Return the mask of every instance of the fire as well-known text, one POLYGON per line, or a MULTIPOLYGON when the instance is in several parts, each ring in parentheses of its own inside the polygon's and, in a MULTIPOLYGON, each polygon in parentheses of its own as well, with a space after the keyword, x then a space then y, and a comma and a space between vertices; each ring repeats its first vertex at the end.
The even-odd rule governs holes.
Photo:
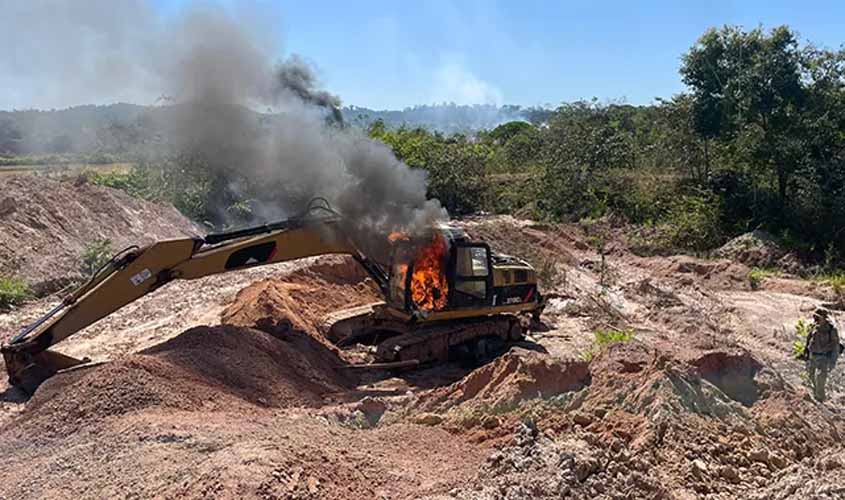
POLYGON ((448 293, 448 285, 445 268, 448 249, 447 244, 442 235, 435 235, 430 245, 419 248, 416 253, 411 281, 411 292, 413 301, 420 309, 428 311, 442 309, 447 305, 448 293))
POLYGON ((405 241, 409 240, 409 236, 406 234, 399 231, 393 231, 395 232, 391 232, 388 236, 388 240, 390 243, 394 243, 397 241, 401 240, 405 241))

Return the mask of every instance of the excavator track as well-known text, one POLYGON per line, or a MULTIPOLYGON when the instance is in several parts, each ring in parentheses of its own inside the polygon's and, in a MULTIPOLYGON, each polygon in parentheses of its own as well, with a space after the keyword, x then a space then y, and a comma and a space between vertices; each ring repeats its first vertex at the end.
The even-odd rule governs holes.
POLYGON ((498 339, 504 342, 516 341, 522 339, 522 328, 518 317, 511 315, 499 315, 485 318, 439 323, 422 326, 409 333, 394 336, 378 344, 376 354, 377 359, 382 362, 396 362, 416 360, 421 363, 436 362, 446 362, 452 358, 456 348, 462 346, 473 347, 477 341, 491 339, 498 339))
POLYGON ((479 340, 494 340, 501 343, 522 340, 523 329, 519 317, 510 313, 484 317, 426 323, 411 323, 387 317, 379 313, 380 309, 378 304, 342 310, 327 316, 324 322, 324 331, 329 339, 341 348, 357 343, 368 343, 376 346, 375 358, 377 363, 398 364, 406 366, 436 362, 445 362, 453 358, 458 347, 474 348, 479 340))

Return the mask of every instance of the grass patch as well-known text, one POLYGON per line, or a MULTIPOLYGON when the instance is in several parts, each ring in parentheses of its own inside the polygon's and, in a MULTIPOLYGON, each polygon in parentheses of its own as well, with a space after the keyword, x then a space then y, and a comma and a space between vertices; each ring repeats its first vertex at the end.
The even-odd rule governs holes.
POLYGON ((582 354, 582 358, 586 361, 590 361, 607 346, 616 343, 628 342, 634 338, 635 332, 629 329, 627 330, 601 329, 594 332, 594 340, 593 344, 589 350, 582 354))
POLYGON ((841 270, 839 270, 832 272, 819 274, 812 279, 819 283, 831 287, 835 293, 839 296, 845 295, 845 271, 841 270))
POLYGON ((0 309, 7 309, 20 304, 32 297, 29 287, 26 282, 20 278, 12 277, 0 277, 0 309))
POLYGON ((758 290, 764 279, 777 275, 777 270, 770 268, 764 268, 754 267, 748 274, 748 279, 752 290, 758 290))

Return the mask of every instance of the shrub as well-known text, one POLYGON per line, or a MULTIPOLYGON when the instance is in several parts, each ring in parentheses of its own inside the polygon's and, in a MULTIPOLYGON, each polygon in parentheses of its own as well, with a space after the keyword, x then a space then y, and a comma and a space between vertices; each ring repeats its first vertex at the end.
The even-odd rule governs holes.
POLYGON ((122 190, 128 193, 136 196, 140 195, 143 189, 143 180, 139 175, 137 170, 134 168, 128 172, 114 171, 105 172, 87 171, 83 173, 89 183, 94 185, 107 187, 122 190))
POLYGON ((811 324, 807 319, 802 318, 797 321, 795 329, 796 331, 795 339, 793 343, 793 356, 797 359, 802 359, 804 355, 806 340, 811 328, 811 324))
POLYGON ((754 267, 748 274, 749 283, 752 289, 753 290, 757 290, 761 285, 763 280, 776 274, 777 271, 773 269, 765 268, 754 267))
POLYGON ((821 283, 830 286, 838 296, 845 295, 845 271, 840 270, 832 273, 822 275, 820 278, 821 283))
POLYGON ((581 356, 586 361, 590 361, 603 349, 610 344, 627 342, 633 339, 635 335, 635 331, 628 329, 624 330, 606 329, 603 329, 594 331, 594 341, 592 347, 581 356))
POLYGON ((0 277, 0 309, 8 309, 22 303, 31 297, 31 293, 26 282, 19 278, 13 277, 0 277))
POLYGON ((111 241, 107 239, 94 240, 86 246, 82 256, 82 271, 85 276, 91 277, 109 261, 114 253, 111 245, 111 241))
POLYGON ((677 248, 701 252, 714 248, 721 243, 723 236, 720 223, 721 211, 719 200, 714 196, 705 192, 701 192, 696 194, 681 196, 672 207, 664 225, 669 242, 677 248))

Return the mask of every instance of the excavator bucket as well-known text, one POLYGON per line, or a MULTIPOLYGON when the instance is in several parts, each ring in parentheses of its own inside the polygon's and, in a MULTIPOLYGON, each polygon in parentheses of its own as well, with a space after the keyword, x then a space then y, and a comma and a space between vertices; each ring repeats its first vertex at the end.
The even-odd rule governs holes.
POLYGON ((3 353, 9 378, 11 384, 18 387, 28 394, 33 394, 40 384, 60 371, 89 362, 88 357, 82 360, 53 351, 46 350, 32 355, 23 353, 9 352, 3 353))

